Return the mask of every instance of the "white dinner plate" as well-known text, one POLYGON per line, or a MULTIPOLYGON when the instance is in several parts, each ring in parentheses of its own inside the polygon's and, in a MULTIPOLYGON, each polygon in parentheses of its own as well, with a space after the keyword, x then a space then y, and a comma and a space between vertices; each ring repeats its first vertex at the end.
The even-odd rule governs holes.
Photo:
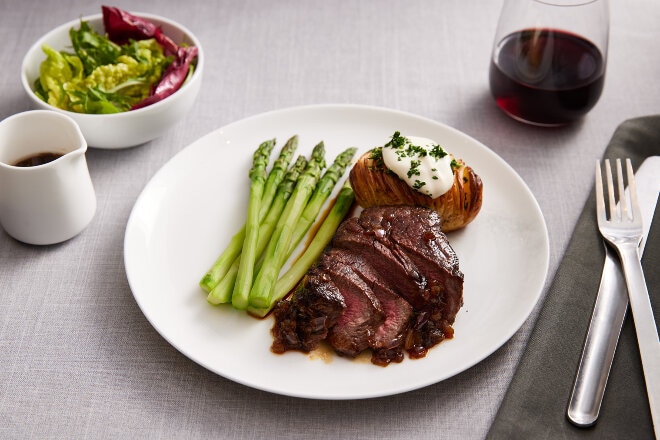
POLYGON ((415 115, 387 109, 352 105, 320 105, 291 108, 252 116, 211 132, 178 153, 155 174, 137 200, 127 224, 124 247, 127 277, 137 303, 151 324, 168 342, 193 361, 222 376, 245 385, 278 394, 319 399, 356 399, 396 394, 436 383, 474 366, 506 342, 527 319, 542 292, 548 268, 549 246, 546 224, 535 198, 518 174, 496 154, 481 143, 451 127, 415 115), (425 358, 379 367, 370 363, 367 357, 351 360, 324 353, 288 352, 280 356, 270 352, 272 317, 260 321, 228 306, 210 306, 198 282, 236 231, 244 224, 249 188, 248 172, 255 148, 266 139, 277 138, 273 156, 292 134, 299 135, 299 153, 309 153, 317 141, 325 141, 328 163, 341 151, 350 146, 358 147, 358 154, 385 143, 396 130, 405 135, 432 138, 479 173, 484 183, 483 206, 477 218, 464 229, 447 235, 458 256, 464 277, 464 305, 456 317, 454 337, 431 349, 425 358))

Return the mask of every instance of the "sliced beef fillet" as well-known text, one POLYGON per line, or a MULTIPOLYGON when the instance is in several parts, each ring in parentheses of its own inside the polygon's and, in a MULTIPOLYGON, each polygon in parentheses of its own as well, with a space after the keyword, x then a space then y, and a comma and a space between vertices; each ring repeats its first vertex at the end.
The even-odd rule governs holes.
MULTIPOLYGON (((404 221, 398 221, 385 210, 371 210, 361 218, 364 224, 370 225, 372 219, 382 224, 391 225, 389 238, 394 245, 410 258, 417 267, 419 272, 424 274, 427 282, 424 294, 425 303, 418 309, 434 310, 442 314, 442 319, 446 320, 449 324, 453 323, 456 315, 462 305, 462 297, 463 275, 460 271, 458 258, 441 229, 441 220, 436 212, 410 206, 410 216, 403 215, 404 221), (410 221, 415 216, 416 220, 410 221)), ((440 315, 433 318, 439 319, 440 315)))
POLYGON ((372 362, 379 365, 386 365, 392 362, 401 362, 403 358, 404 346, 409 325, 413 312, 412 306, 382 281, 381 277, 365 259, 359 255, 340 248, 329 248, 321 259, 323 265, 328 266, 333 265, 337 266, 348 267, 363 280, 367 287, 377 298, 384 315, 384 321, 374 330, 369 346, 372 350, 372 362))
MULTIPOLYGON (((436 212, 420 206, 387 206, 370 208, 363 211, 360 216, 347 219, 338 229, 332 241, 333 246, 347 249, 365 257, 381 275, 386 283, 397 288, 398 293, 411 303, 416 310, 426 309, 446 300, 444 290, 450 296, 462 298, 462 288, 463 276, 458 267, 458 258, 448 242, 446 235, 440 231, 441 220, 436 212)), ((460 304, 456 307, 455 301, 449 301, 454 307, 447 308, 448 318, 452 323, 460 304)))
POLYGON ((318 268, 329 276, 342 294, 346 306, 335 324, 330 330, 327 340, 337 353, 350 357, 354 357, 373 345, 374 338, 385 317, 380 301, 372 290, 365 282, 353 269, 350 264, 339 264, 331 254, 323 254, 318 263, 318 268))
MULTIPOLYGON (((397 286, 397 292, 402 293, 406 300, 414 306, 423 306, 425 302, 421 294, 426 288, 427 281, 423 274, 419 273, 416 266, 412 262, 407 255, 398 253, 397 249, 393 249, 386 237, 387 231, 381 228, 365 229, 361 223, 358 217, 351 217, 343 222, 335 233, 331 245, 361 256, 377 271, 385 284, 391 286, 397 286)), ((362 216, 366 212, 374 208, 362 211, 362 216)))
POLYGON ((463 276, 458 267, 458 260, 446 237, 440 230, 440 219, 435 212, 427 208, 408 206, 389 206, 364 209, 359 218, 350 218, 342 223, 329 246, 289 301, 284 301, 276 307, 273 351, 280 352, 290 349, 308 351, 318 345, 320 339, 326 339, 339 354, 354 356, 366 348, 372 349, 372 362, 379 365, 402 361, 404 349, 413 357, 423 357, 428 349, 454 334, 451 326, 462 303, 463 276))
POLYGON ((333 240, 334 246, 347 248, 358 254, 362 254, 397 292, 413 305, 416 313, 407 345, 408 352, 413 357, 422 357, 430 347, 453 335, 452 325, 462 304, 463 275, 459 269, 458 258, 441 229, 441 219, 435 211, 420 206, 408 206, 398 207, 386 206, 371 208, 363 211, 360 217, 342 224, 333 240), (408 281, 401 271, 410 275, 408 281))

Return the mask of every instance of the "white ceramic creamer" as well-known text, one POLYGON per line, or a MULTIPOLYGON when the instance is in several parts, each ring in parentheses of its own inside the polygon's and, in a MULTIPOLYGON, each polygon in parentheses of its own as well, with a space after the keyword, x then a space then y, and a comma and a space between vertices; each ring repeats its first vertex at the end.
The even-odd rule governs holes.
POLYGON ((68 116, 57 112, 45 110, 34 110, 13 115, 0 122, 0 223, 6 232, 17 240, 30 244, 45 245, 57 243, 70 239, 82 231, 91 221, 96 211, 96 198, 85 156, 87 144, 77 124, 68 116), (29 166, 25 163, 38 163, 29 166))

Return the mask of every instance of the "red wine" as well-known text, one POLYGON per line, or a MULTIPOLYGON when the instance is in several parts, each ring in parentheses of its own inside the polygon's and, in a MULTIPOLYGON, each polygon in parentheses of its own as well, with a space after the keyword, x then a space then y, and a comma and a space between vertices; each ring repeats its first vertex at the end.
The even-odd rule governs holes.
POLYGON ((600 50, 591 42, 577 35, 553 29, 527 29, 507 36, 498 44, 490 68, 490 88, 498 106, 514 118, 540 125, 562 125, 580 118, 594 106, 600 97, 604 84, 605 62, 600 50))

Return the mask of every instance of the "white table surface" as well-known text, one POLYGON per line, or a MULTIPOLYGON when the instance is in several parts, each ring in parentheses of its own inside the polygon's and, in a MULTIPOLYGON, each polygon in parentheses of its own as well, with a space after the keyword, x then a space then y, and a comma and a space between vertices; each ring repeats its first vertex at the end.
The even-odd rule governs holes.
MULTIPOLYGON (((504 346, 473 368, 435 385, 396 396, 356 401, 317 401, 275 395, 238 385, 197 365, 168 344, 147 321, 134 300, 125 275, 123 259, 123 236, 130 211, 144 185, 167 160, 198 138, 226 124, 264 111, 309 104, 345 103, 381 106, 413 113, 453 126, 482 142, 507 161, 521 175, 538 200, 547 222, 551 246, 547 291, 592 184, 593 163, 602 154, 616 126, 626 119, 660 112, 660 25, 660 3, 652 0, 611 1, 611 39, 605 88, 599 103, 582 122, 562 129, 543 129, 522 125, 505 116, 494 104, 488 90, 488 61, 501 1, 454 0, 434 1, 221 1, 125 0, 113 6, 171 17, 196 32, 208 56, 202 90, 191 113, 161 137, 140 147, 123 150, 89 149, 87 159, 99 202, 97 214, 85 232, 63 244, 43 247, 23 245, 0 230, 0 438, 402 438, 483 439, 497 411, 538 313, 540 303, 521 329, 504 346)), ((30 108, 20 83, 19 68, 24 52, 46 31, 76 17, 100 12, 101 4, 80 0, 62 0, 53 5, 34 0, 0 0, 0 120, 30 108)))

